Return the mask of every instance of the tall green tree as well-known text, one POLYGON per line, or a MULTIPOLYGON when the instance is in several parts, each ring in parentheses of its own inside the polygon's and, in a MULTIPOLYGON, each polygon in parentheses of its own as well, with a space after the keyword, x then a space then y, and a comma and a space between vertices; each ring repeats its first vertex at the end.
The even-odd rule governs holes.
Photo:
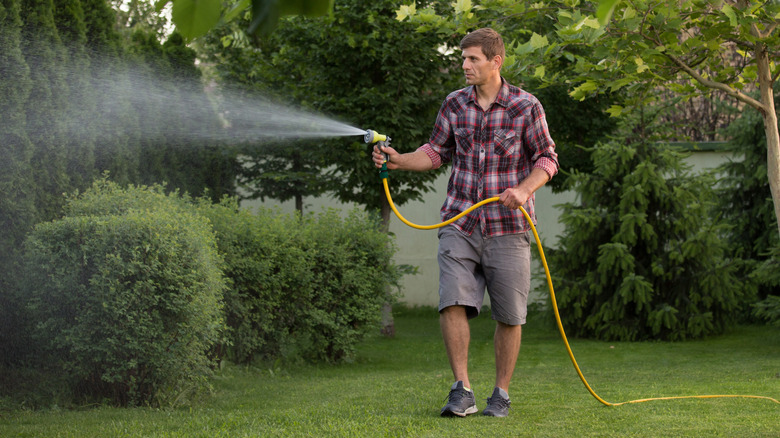
POLYGON ((69 61, 55 24, 54 15, 54 5, 52 0, 30 0, 22 2, 21 16, 23 20, 22 38, 22 53, 30 66, 31 92, 25 103, 26 123, 26 131, 34 146, 32 160, 36 207, 40 220, 54 217, 65 202, 62 194, 70 190, 70 183, 66 168, 66 152, 67 138, 61 122, 61 115, 66 113, 69 86, 63 70, 57 66, 67 65, 69 61))
POLYGON ((32 86, 29 69, 22 52, 22 21, 20 17, 20 3, 16 0, 0 0, 0 78, 0 112, 3 116, 0 120, 0 191, 0 225, 3 231, 0 235, 0 307, 0 356, 3 362, 13 360, 18 349, 20 309, 12 295, 14 280, 17 276, 15 264, 21 253, 19 249, 24 236, 32 228, 36 216, 33 192, 31 159, 33 151, 33 145, 27 135, 26 128, 25 106, 32 86))
POLYGON ((139 171, 140 183, 149 184, 164 181, 171 187, 194 194, 200 194, 206 189, 210 189, 215 197, 234 193, 235 172, 230 163, 236 162, 231 146, 209 138, 210 134, 221 130, 219 119, 204 90, 200 71, 195 64, 196 52, 185 45, 179 33, 174 33, 162 44, 155 33, 139 29, 134 32, 129 50, 132 54, 134 67, 132 73, 138 84, 147 88, 143 93, 143 98, 133 99, 134 109, 138 115, 141 128, 134 136, 139 147, 141 167, 139 171))
POLYGON ((129 67, 122 38, 115 29, 116 15, 106 0, 81 0, 86 19, 88 51, 90 55, 91 67, 91 81, 96 102, 96 114, 100 116, 101 123, 90 126, 95 136, 95 166, 98 173, 109 172, 113 181, 122 184, 139 181, 138 171, 140 164, 138 151, 132 143, 134 134, 141 131, 138 114, 134 112, 126 97, 117 95, 116 90, 131 90, 132 86, 127 74, 129 67))
MULTIPOLYGON (((313 18, 295 17, 281 20, 277 32, 262 40, 260 46, 211 46, 215 67, 225 79, 257 84, 260 90, 272 90, 298 105, 348 122, 354 126, 387 134, 392 138, 392 145, 402 151, 410 151, 427 141, 439 106, 448 92, 458 86, 459 75, 452 70, 458 65, 454 54, 444 53, 438 49, 452 40, 428 33, 418 33, 408 24, 394 20, 398 1, 386 0, 369 4, 353 0, 336 1, 331 16, 313 18)), ((390 211, 375 169, 368 158, 370 148, 357 137, 321 141, 309 147, 293 146, 312 159, 305 165, 327 167, 327 180, 334 182, 327 187, 341 201, 354 203, 382 211, 385 224, 389 221, 390 211)), ((392 174, 393 196, 398 205, 419 197, 429 189, 436 173, 408 173, 392 174)), ((227 45, 236 40, 234 32, 227 32, 222 39, 227 45)), ((261 148, 254 154, 259 161, 267 151, 261 148)))
POLYGON ((66 172, 70 179, 71 188, 82 190, 87 188, 96 175, 94 151, 95 145, 95 129, 84 128, 90 125, 86 122, 96 114, 96 97, 90 80, 91 64, 87 43, 87 30, 84 13, 80 0, 55 0, 54 16, 57 29, 67 54, 68 66, 56 66, 68 70, 67 114, 70 121, 63 128, 65 142, 66 172))

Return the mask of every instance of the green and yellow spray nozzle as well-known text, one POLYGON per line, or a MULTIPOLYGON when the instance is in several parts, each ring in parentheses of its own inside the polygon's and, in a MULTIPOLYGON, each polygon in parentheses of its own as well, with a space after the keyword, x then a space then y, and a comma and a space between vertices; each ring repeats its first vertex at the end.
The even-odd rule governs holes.
MULTIPOLYGON (((389 146, 391 138, 386 135, 377 133, 376 131, 371 130, 367 130, 364 139, 365 143, 372 144, 379 143, 380 151, 382 146, 389 146)), ((388 175, 387 164, 386 164, 389 159, 388 155, 384 153, 384 161, 380 170, 380 178, 387 178, 388 175)))
POLYGON ((379 142, 388 141, 390 140, 386 135, 377 133, 376 131, 370 130, 366 130, 366 135, 365 133, 364 139, 365 143, 371 144, 379 142))

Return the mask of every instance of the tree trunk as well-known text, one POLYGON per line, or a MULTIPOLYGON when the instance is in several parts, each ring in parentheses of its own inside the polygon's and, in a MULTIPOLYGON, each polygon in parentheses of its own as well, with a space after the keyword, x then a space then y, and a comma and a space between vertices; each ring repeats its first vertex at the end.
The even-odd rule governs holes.
MULTIPOLYGON (((381 329, 381 333, 385 336, 390 337, 394 337, 395 333, 394 320, 392 312, 392 305, 387 301, 383 306, 382 310, 381 329)), ((390 216, 391 210, 387 198, 382 194, 381 208, 382 224, 381 224, 383 232, 388 233, 389 231, 390 216)), ((390 291, 387 289, 388 296, 390 291)))
POLYGON ((298 213, 299 213, 301 218, 303 217, 303 195, 299 194, 295 194, 295 208, 298 213))
POLYGON ((780 233, 780 136, 778 132, 778 120, 774 102, 773 86, 769 60, 769 55, 765 46, 762 51, 756 55, 757 62, 760 93, 760 99, 763 106, 762 114, 764 119, 765 130, 767 145, 767 167, 768 179, 773 201, 778 228, 778 233, 780 233))

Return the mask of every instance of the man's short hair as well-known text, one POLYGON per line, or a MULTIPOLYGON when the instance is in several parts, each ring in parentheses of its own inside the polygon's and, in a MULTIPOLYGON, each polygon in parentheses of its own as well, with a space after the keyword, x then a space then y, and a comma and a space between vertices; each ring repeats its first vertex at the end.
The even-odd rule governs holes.
POLYGON ((501 56, 502 60, 505 59, 505 48, 501 34, 490 28, 480 28, 469 33, 463 37, 460 43, 461 50, 471 47, 480 47, 488 60, 497 55, 501 56))

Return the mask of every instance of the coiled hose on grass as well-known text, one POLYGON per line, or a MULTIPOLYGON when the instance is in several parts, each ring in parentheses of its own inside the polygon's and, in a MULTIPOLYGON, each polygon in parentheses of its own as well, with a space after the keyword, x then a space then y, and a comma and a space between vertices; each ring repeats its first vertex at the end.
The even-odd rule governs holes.
MULTIPOLYGON (((662 400, 688 399, 693 398, 703 399, 714 398, 743 398, 764 399, 780 404, 780 401, 770 397, 750 395, 702 395, 680 396, 647 398, 615 403, 608 402, 602 398, 590 387, 578 365, 569 344, 562 324, 557 305, 552 280, 538 233, 529 215, 522 206, 519 207, 529 224, 534 235, 544 269, 548 285, 556 322, 563 341, 570 359, 580 379, 590 394, 601 403, 607 406, 619 406, 625 404, 662 400)), ((488 198, 474 205, 465 211, 446 221, 431 225, 417 225, 407 220, 397 209, 391 197, 387 180, 387 172, 386 167, 380 174, 387 199, 392 210, 401 221, 410 227, 423 230, 429 230, 439 228, 451 224, 472 211, 486 204, 498 201, 499 197, 488 198)))

